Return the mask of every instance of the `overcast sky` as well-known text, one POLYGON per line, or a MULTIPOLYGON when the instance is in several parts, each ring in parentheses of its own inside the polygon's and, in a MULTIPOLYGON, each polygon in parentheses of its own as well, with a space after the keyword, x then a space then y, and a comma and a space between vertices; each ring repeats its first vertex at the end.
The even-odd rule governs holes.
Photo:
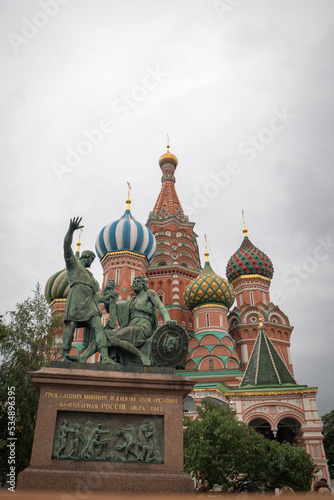
MULTIPOLYGON (((334 266, 333 191, 333 92, 334 2, 330 0, 122 0, 0 0, 1 45, 1 211, 0 234, 1 264, 1 313, 5 313, 30 294, 39 279, 43 287, 49 276, 63 267, 62 241, 71 216, 83 216, 82 249, 93 249, 98 231, 124 213, 128 180, 132 186, 132 214, 145 223, 161 188, 158 158, 165 150, 168 132, 172 151, 179 159, 176 188, 186 213, 194 221, 203 262, 204 237, 207 233, 212 268, 223 277, 227 261, 242 242, 242 208, 251 241, 271 257, 275 270, 271 287, 272 299, 288 316, 294 328, 291 339, 296 382, 319 387, 317 402, 320 416, 334 408, 333 276, 334 266)), ((99 261, 91 267, 100 284, 103 278, 99 261)))

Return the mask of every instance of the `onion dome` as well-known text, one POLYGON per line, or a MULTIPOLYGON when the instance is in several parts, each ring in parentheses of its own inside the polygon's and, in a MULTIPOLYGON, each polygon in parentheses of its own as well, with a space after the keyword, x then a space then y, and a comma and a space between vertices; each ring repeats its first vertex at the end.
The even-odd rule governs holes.
MULTIPOLYGON (((67 272, 66 268, 53 274, 47 281, 44 292, 46 299, 49 304, 55 300, 60 299, 66 299, 70 290, 70 286, 67 277, 67 272)), ((80 256, 80 247, 81 243, 79 239, 75 256, 78 260, 80 256)), ((95 281, 95 292, 99 291, 99 284, 97 280, 93 280, 95 281)))
POLYGON ((274 268, 272 262, 266 254, 260 250, 248 239, 247 228, 243 227, 244 238, 242 244, 229 260, 227 265, 226 272, 227 277, 230 282, 241 276, 248 275, 259 275, 271 279, 273 278, 274 268))
POLYGON ((233 287, 229 282, 218 275, 212 270, 208 257, 209 254, 206 250, 205 254, 206 258, 205 266, 197 278, 188 284, 184 292, 184 300, 187 307, 192 310, 198 306, 206 304, 218 304, 223 305, 229 309, 232 305, 234 301, 235 295, 233 287))
POLYGON ((47 281, 45 288, 45 296, 48 304, 57 299, 66 299, 68 295, 70 288, 67 277, 67 273, 66 268, 62 270, 57 272, 50 277, 47 281))
POLYGON ((162 167, 162 165, 166 164, 167 163, 172 163, 176 168, 178 164, 178 160, 177 158, 174 154, 170 153, 170 147, 171 146, 167 145, 167 152, 160 157, 159 160, 159 166, 162 167))
POLYGON ((127 205, 123 216, 119 219, 106 225, 100 232, 96 241, 96 251, 101 261, 107 253, 126 251, 131 251, 145 256, 150 263, 155 255, 156 247, 156 241, 152 232, 143 224, 137 221, 132 215, 130 209, 130 201, 129 195, 126 201, 127 205))

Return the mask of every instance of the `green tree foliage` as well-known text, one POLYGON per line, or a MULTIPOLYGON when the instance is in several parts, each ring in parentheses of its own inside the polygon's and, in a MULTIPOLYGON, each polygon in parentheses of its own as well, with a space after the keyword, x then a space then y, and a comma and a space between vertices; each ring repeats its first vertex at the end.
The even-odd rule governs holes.
POLYGON ((328 459, 328 466, 330 474, 333 478, 334 474, 334 409, 322 417, 324 441, 323 442, 325 450, 327 461, 328 459))
POLYGON ((228 407, 222 407, 208 400, 204 400, 202 406, 198 407, 198 418, 194 420, 185 417, 184 451, 185 463, 185 470, 199 481, 207 481, 208 489, 212 489, 214 485, 224 485, 228 488, 253 491, 264 489, 271 490, 277 487, 290 486, 297 491, 310 489, 314 464, 304 450, 291 445, 281 445, 276 442, 267 440, 253 429, 236 419, 235 412, 228 407))
POLYGON ((267 484, 271 489, 280 488, 284 486, 289 486, 295 491, 310 491, 315 465, 310 456, 306 453, 304 449, 288 444, 281 444, 276 441, 267 441, 268 445, 268 454, 266 458, 264 470, 264 477, 268 478, 267 484))
POLYGON ((5 322, 2 316, 0 320, 0 354, 1 358, 0 377, 0 474, 3 483, 8 470, 8 449, 6 445, 8 436, 8 425, 7 406, 8 388, 14 387, 15 393, 16 427, 15 431, 16 437, 16 473, 20 472, 29 464, 32 446, 39 394, 37 390, 33 385, 27 372, 39 370, 43 366, 48 365, 52 356, 56 353, 55 336, 62 321, 60 316, 52 320, 48 305, 41 290, 41 286, 38 282, 32 296, 17 304, 15 310, 9 313, 9 321, 5 322))

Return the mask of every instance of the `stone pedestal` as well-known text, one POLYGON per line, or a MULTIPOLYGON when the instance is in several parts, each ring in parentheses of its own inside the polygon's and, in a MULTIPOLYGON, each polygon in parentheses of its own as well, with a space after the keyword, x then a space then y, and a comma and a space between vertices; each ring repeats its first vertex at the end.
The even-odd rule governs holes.
POLYGON ((188 493, 193 491, 193 482, 183 470, 183 399, 191 390, 194 383, 175 373, 173 369, 142 367, 124 368, 99 365, 94 369, 90 364, 59 363, 50 368, 44 368, 30 374, 33 382, 41 390, 34 441, 30 466, 18 475, 18 489, 53 490, 84 492, 103 491, 123 493, 188 493))

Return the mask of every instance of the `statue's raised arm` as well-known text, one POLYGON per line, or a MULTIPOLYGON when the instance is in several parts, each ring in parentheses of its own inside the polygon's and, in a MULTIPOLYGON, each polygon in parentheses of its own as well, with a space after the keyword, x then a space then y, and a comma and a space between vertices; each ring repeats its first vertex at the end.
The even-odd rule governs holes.
POLYGON ((73 252, 71 247, 73 238, 73 235, 75 231, 84 227, 84 226, 80 225, 82 218, 83 217, 75 217, 72 219, 70 219, 70 222, 69 227, 64 239, 64 252, 65 260, 69 260, 73 253, 73 252))

